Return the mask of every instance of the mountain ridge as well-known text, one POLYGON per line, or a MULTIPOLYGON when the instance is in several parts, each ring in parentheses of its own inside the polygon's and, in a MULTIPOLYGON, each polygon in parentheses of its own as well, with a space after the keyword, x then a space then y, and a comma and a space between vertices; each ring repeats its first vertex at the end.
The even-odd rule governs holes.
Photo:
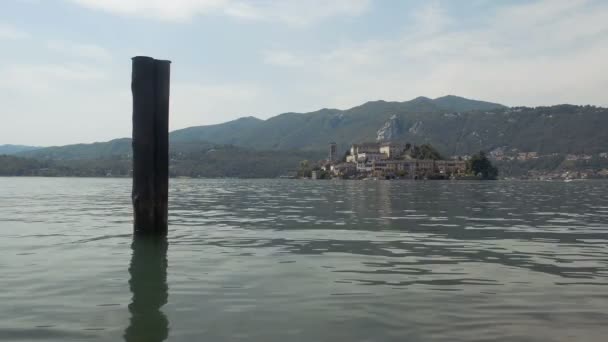
MULTIPOLYGON (((297 149, 316 150, 324 149, 326 144, 331 140, 336 140, 341 144, 347 144, 360 141, 351 140, 374 140, 376 132, 371 132, 366 128, 373 127, 379 129, 392 114, 414 112, 426 113, 452 111, 459 111, 475 109, 480 110, 508 108, 500 104, 475 100, 450 95, 434 99, 419 97, 403 102, 381 100, 369 101, 357 106, 343 110, 326 108, 306 113, 289 112, 280 114, 259 122, 249 130, 241 131, 237 137, 229 131, 224 134, 211 135, 208 131, 220 129, 221 125, 189 127, 185 129, 172 132, 171 136, 174 141, 202 140, 225 144, 227 143, 265 150, 297 149), (361 133, 361 137, 356 136, 361 133)), ((224 124, 231 125, 232 121, 224 124)))
MULTIPOLYGON (((219 124, 184 128, 170 132, 170 140, 173 150, 198 144, 207 145, 231 145, 259 151, 284 151, 297 150, 325 152, 329 142, 336 142, 341 153, 352 144, 368 141, 399 141, 419 144, 430 143, 445 155, 458 155, 471 154, 481 150, 489 151, 497 148, 544 153, 601 153, 608 144, 608 135, 603 134, 601 127, 608 125, 608 109, 590 106, 559 105, 547 107, 507 107, 500 104, 448 95, 434 99, 420 97, 404 102, 378 100, 372 101, 344 110, 326 108, 307 113, 286 112, 264 120, 249 116, 219 124)), ((106 158, 117 156, 129 156, 131 152, 130 140, 123 138, 94 144, 79 144, 45 148, 17 153, 26 157, 53 159, 106 158)))
POLYGON ((39 149, 44 147, 42 147, 25 145, 21 145, 3 144, 5 145, 0 145, 0 155, 9 155, 16 154, 21 152, 34 150, 39 149))

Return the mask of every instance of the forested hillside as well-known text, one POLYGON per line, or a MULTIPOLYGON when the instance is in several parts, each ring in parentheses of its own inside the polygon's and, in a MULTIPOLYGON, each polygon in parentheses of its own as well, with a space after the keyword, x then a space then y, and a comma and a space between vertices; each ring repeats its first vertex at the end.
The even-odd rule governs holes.
POLYGON ((469 100, 452 96, 437 99, 419 98, 405 102, 390 102, 380 101, 370 102, 347 110, 325 109, 306 114, 288 113, 249 125, 240 125, 241 129, 235 130, 235 121, 220 125, 194 127, 173 132, 171 136, 174 141, 208 141, 216 143, 227 143, 264 150, 289 150, 293 149, 324 150, 330 141, 335 141, 343 152, 353 143, 369 141, 399 141, 415 143, 430 143, 446 155, 456 155, 471 154, 477 151, 501 148, 542 153, 599 153, 608 149, 608 135, 604 131, 604 127, 608 127, 608 109, 589 106, 560 105, 548 107, 529 108, 523 107, 509 108, 496 104, 469 100))

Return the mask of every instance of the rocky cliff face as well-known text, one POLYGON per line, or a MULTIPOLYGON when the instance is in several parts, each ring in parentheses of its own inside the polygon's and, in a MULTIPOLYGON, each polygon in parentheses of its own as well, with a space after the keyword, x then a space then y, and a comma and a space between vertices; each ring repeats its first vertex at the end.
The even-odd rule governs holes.
POLYGON ((377 136, 376 140, 379 142, 394 140, 398 138, 402 134, 402 130, 401 123, 396 115, 392 115, 377 132, 377 136))
POLYGON ((417 121, 409 128, 408 132, 414 135, 421 134, 423 128, 423 124, 422 121, 417 121))

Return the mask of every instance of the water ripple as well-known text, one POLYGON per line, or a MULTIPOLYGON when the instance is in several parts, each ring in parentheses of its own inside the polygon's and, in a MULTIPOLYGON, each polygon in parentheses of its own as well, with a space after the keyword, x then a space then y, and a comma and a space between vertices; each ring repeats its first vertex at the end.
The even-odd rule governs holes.
MULTIPOLYGON (((385 341, 424 340, 475 341, 490 340, 603 341, 608 331, 608 295, 608 182, 578 182, 576 186, 555 182, 315 182, 280 180, 172 180, 170 192, 170 229, 164 285, 158 306, 136 310, 147 310, 172 341, 245 339, 263 341, 385 341)), ((136 250, 131 251, 131 228, 130 179, 70 179, 0 178, 0 269, 0 301, 12 310, 0 310, 0 339, 25 340, 115 340, 138 334, 129 300, 140 291, 137 268, 154 266, 135 262, 136 250)))

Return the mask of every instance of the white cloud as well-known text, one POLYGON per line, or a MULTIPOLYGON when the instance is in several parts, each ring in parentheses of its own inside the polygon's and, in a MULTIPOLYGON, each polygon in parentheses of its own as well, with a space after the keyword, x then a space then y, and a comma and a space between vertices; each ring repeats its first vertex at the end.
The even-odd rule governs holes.
POLYGON ((2 24, 0 22, 0 40, 15 40, 27 38, 29 37, 29 34, 10 25, 2 24))
POLYGON ((76 43, 60 40, 50 40, 46 42, 47 48, 56 52, 67 55, 89 59, 102 62, 111 60, 111 56, 110 52, 102 47, 92 44, 82 44, 76 43))
POLYGON ((305 61, 293 54, 289 52, 285 51, 264 51, 263 54, 264 62, 271 65, 288 67, 292 67, 304 65, 305 61))
POLYGON ((263 1, 257 2, 235 1, 228 4, 224 10, 226 14, 247 19, 282 22, 294 26, 305 26, 310 24, 330 17, 343 15, 354 16, 362 14, 369 7, 369 0, 334 0, 330 1, 322 0, 284 0, 282 1, 263 1))
POLYGON ((8 65, 0 69, 0 88, 4 88, 25 93, 35 93, 53 91, 67 91, 66 86, 79 87, 83 84, 109 79, 107 75, 104 71, 86 65, 76 64, 37 64, 33 65, 23 64, 15 64, 13 65, 8 65))
MULTIPOLYGON (((347 108, 374 99, 396 100, 400 101, 422 95, 433 97, 449 94, 500 102, 510 105, 547 105, 561 103, 608 105, 605 93, 608 86, 608 3, 599 1, 569 0, 543 0, 514 5, 501 4, 494 12, 475 17, 464 25, 443 8, 441 1, 429 2, 404 14, 404 30, 388 38, 376 35, 376 39, 348 41, 341 35, 328 50, 313 51, 316 44, 299 46, 293 50, 282 48, 276 39, 269 43, 267 50, 258 52, 262 63, 275 69, 250 74, 233 72, 205 74, 189 65, 176 63, 173 68, 171 128, 218 123, 246 115, 265 117, 286 111, 306 111, 326 107, 347 108), (196 77, 214 82, 206 84, 190 82, 196 77), (240 81, 234 77, 252 78, 240 81)), ((115 59, 103 47, 60 40, 46 42, 47 50, 73 57, 57 64, 31 64, 27 61, 0 64, 0 102, 3 106, 0 117, 11 125, 0 125, 0 134, 4 143, 59 144, 102 140, 130 135, 131 96, 129 90, 129 62, 115 59)), ((184 21, 205 14, 230 16, 244 20, 271 21, 294 26, 308 25, 331 16, 360 14, 368 7, 368 1, 266 1, 248 2, 237 0, 188 1, 134 0, 70 0, 88 7, 125 15, 177 21, 184 21)), ((0 39, 21 39, 29 35, 14 28, 0 25, 0 39)))
POLYGON ((163 0, 71 0, 72 2, 89 8, 102 10, 123 15, 138 16, 170 21, 177 21, 188 20, 196 15, 208 12, 220 8, 228 3, 228 0, 173 0, 169 1, 163 0))
MULTIPOLYGON (((4 142, 45 145, 61 145, 71 143, 102 141, 130 135, 131 125, 131 96, 129 85, 128 69, 117 71, 109 68, 105 69, 89 64, 14 64, 0 67, 0 103, 4 104, 0 119, 11 125, 0 125, 0 135, 4 142)), ((219 123, 247 115, 257 115, 252 109, 267 108, 271 114, 278 108, 271 99, 275 96, 264 87, 249 83, 222 83, 204 84, 175 80, 171 86, 171 130, 197 125, 219 123)), ((184 70, 178 68, 174 74, 178 79, 184 70)))
POLYGON ((487 17, 482 24, 474 26, 459 26, 435 1, 412 12, 413 21, 404 33, 395 39, 355 42, 324 52, 298 55, 298 63, 280 63, 295 53, 275 49, 265 55, 264 62, 279 66, 297 66, 298 74, 289 77, 299 77, 300 83, 315 82, 307 96, 325 105, 342 108, 353 106, 370 99, 403 100, 421 95, 434 96, 453 94, 502 102, 509 105, 543 105, 567 102, 571 103, 607 105, 605 91, 608 78, 608 4, 577 0, 552 0, 499 7, 495 15, 487 17))
POLYGON ((451 21, 447 14, 439 2, 430 2, 418 10, 413 13, 414 23, 413 30, 426 34, 430 34, 439 32, 446 28, 446 27, 451 21))
POLYGON ((330 1, 318 0, 283 0, 279 1, 269 0, 255 1, 233 0, 173 0, 169 1, 163 0, 69 0, 79 5, 122 15, 138 16, 167 21, 187 21, 198 15, 213 13, 220 13, 230 16, 250 20, 273 21, 295 26, 304 26, 329 17, 341 15, 359 15, 369 6, 369 0, 334 0, 330 1))
POLYGON ((130 97, 123 94, 119 89, 128 89, 128 77, 121 83, 125 85, 117 87, 121 82, 113 79, 107 71, 83 64, 19 64, 0 67, 0 101, 3 105, 3 109, 0 113, 0 120, 10 124, 0 125, 0 135, 5 143, 10 142, 41 145, 102 141, 130 135, 130 97))

